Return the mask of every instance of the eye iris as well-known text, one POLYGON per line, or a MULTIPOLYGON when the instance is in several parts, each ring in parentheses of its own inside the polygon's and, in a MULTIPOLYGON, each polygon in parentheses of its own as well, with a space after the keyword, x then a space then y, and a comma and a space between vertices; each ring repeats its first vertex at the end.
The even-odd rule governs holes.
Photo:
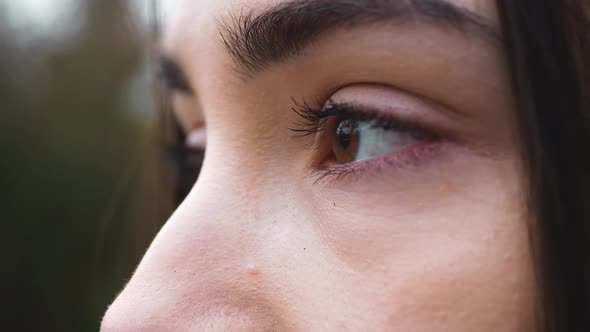
POLYGON ((350 146, 354 129, 354 124, 352 121, 348 120, 346 121, 341 122, 337 129, 336 133, 339 145, 344 149, 346 149, 350 146))
POLYGON ((358 137, 358 125, 357 121, 351 120, 342 120, 337 126, 335 132, 333 146, 333 151, 335 159, 338 163, 347 163, 355 160, 357 152, 359 138, 358 137))

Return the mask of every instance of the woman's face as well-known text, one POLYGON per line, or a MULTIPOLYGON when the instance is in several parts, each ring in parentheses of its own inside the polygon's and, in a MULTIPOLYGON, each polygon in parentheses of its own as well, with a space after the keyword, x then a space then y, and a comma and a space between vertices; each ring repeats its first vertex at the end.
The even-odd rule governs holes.
POLYGON ((175 79, 171 84, 177 118, 187 131, 207 125, 206 158, 197 184, 155 239, 128 285, 109 309, 102 324, 104 331, 521 331, 532 330, 534 300, 533 263, 530 255, 520 158, 514 123, 514 103, 504 59, 496 9, 492 0, 425 0, 403 1, 323 0, 178 0, 171 4, 174 13, 166 17, 161 52, 181 69, 190 91, 175 79))

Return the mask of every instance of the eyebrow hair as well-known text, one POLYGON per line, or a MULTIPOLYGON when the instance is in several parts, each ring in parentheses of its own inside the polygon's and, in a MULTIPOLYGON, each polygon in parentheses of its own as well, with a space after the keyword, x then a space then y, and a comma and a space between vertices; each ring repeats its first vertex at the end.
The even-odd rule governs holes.
POLYGON ((175 91, 190 95, 192 95, 193 91, 188 81, 187 77, 183 71, 178 63, 170 57, 165 55, 160 55, 157 61, 158 73, 157 71, 158 76, 163 82, 169 91, 175 91))
POLYGON ((301 55, 305 47, 323 33, 336 28, 349 28, 359 24, 367 24, 390 20, 408 20, 450 27, 462 32, 468 32, 481 35, 486 39, 497 41, 501 39, 500 34, 491 23, 478 14, 444 0, 295 0, 277 5, 256 16, 253 11, 230 15, 230 22, 220 21, 220 33, 226 49, 238 66, 238 72, 247 77, 277 64, 283 63, 294 56, 301 55))

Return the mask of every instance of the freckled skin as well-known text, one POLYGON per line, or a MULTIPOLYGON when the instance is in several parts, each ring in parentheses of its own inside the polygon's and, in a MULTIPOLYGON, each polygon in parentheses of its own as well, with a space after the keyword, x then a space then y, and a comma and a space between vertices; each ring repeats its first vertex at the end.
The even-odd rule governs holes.
MULTIPOLYGON (((164 21, 163 49, 181 64, 199 98, 181 98, 174 112, 188 130, 205 121, 207 126, 207 155, 198 181, 190 194, 158 234, 127 286, 111 305, 102 323, 101 331, 453 331, 503 332, 533 331, 533 308, 536 297, 523 191, 524 184, 513 121, 514 108, 502 52, 439 29, 412 25, 374 26, 333 33, 322 38, 300 58, 266 72, 246 84, 236 78, 233 63, 220 42, 217 22, 230 12, 266 8, 279 0, 166 0, 175 12, 164 21), (354 177, 327 178, 316 183, 309 172, 317 151, 303 147, 309 142, 293 140, 288 128, 299 119, 291 111, 291 97, 314 100, 321 91, 330 91, 340 88, 333 96, 337 100, 365 102, 380 110, 389 105, 410 105, 410 116, 420 116, 446 128, 458 138, 438 154, 402 167, 385 164, 354 177), (425 96, 446 106, 433 106, 417 96, 425 96)), ((492 0, 451 0, 496 23, 497 19, 492 0)))
POLYGON ((259 275, 260 273, 260 271, 256 269, 255 265, 249 265, 247 268, 247 274, 251 277, 255 277, 259 275))

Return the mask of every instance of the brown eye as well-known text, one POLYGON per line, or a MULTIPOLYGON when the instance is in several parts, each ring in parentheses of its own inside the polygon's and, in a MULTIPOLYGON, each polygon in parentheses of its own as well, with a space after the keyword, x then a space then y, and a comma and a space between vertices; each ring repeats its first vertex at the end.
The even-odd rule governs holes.
POLYGON ((348 163, 356 160, 357 153, 359 145, 359 138, 358 121, 354 120, 342 120, 337 125, 333 135, 332 151, 334 155, 334 158, 337 163, 348 163))

